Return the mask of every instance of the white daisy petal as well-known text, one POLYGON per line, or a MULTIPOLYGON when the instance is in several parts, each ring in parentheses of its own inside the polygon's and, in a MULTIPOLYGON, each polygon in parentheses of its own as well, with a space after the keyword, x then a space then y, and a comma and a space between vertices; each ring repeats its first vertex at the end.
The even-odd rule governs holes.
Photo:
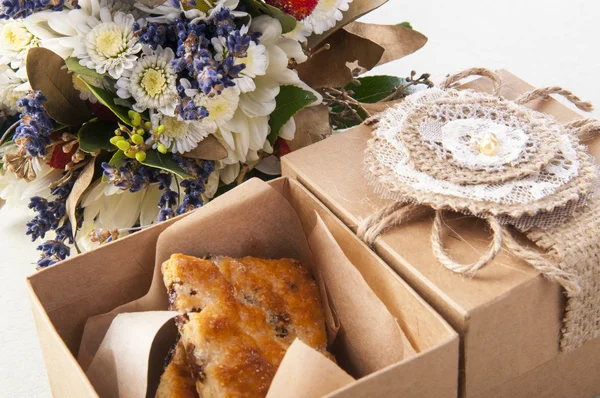
POLYGON ((286 140, 291 140, 295 137, 296 126, 294 118, 293 117, 281 127, 279 134, 280 137, 286 140))
POLYGON ((282 34, 282 27, 280 22, 276 19, 270 17, 266 15, 262 15, 253 19, 250 27, 250 31, 255 32, 261 32, 260 42, 265 45, 268 44, 275 43, 277 39, 279 39, 282 34))
POLYGON ((308 17, 303 20, 303 23, 316 34, 321 34, 335 26, 338 21, 342 20, 343 16, 342 11, 347 11, 352 0, 319 0, 315 9, 308 17))

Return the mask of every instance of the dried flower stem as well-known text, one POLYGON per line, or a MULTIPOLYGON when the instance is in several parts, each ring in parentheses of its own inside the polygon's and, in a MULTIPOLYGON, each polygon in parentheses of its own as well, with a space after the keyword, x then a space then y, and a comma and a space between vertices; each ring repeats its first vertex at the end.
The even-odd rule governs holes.
POLYGON ((12 130, 13 130, 20 124, 20 120, 19 120, 9 127, 0 138, 0 145, 2 145, 2 144, 12 130))
POLYGON ((411 71, 411 75, 406 78, 407 83, 398 87, 394 92, 380 101, 378 102, 386 102, 395 100, 401 94, 405 96, 406 91, 408 87, 414 86, 422 84, 430 88, 434 86, 434 83, 429 80, 431 74, 427 73, 422 74, 418 79, 413 79, 416 75, 416 71, 411 71))

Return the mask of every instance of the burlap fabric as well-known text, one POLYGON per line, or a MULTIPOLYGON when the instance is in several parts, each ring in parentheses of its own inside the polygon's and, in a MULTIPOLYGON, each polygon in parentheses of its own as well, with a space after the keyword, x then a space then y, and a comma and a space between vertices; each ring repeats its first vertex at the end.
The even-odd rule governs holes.
MULTIPOLYGON (((502 247, 522 258, 547 277, 561 284, 568 298, 561 346, 564 350, 574 348, 600 335, 600 244, 600 195, 596 195, 598 188, 598 166, 577 137, 589 136, 597 122, 591 121, 561 125, 550 116, 535 112, 521 105, 538 96, 559 93, 570 99, 581 109, 592 107, 567 91, 554 87, 528 93, 515 102, 472 91, 462 92, 450 89, 414 94, 404 102, 378 116, 374 138, 369 141, 365 156, 365 165, 370 182, 381 196, 397 202, 372 215, 359 226, 358 235, 371 245, 379 234, 417 214, 420 206, 428 206, 436 211, 432 232, 432 250, 441 263, 453 272, 472 275, 493 260, 502 247), (494 234, 488 250, 480 259, 472 264, 461 264, 454 261, 444 249, 441 239, 443 212, 448 210, 457 211, 487 219, 494 234), (519 244, 512 236, 509 225, 516 227, 546 252, 544 256, 519 244), (484 139, 491 142, 497 150, 481 155, 475 141, 484 139)), ((484 75, 493 78, 499 86, 499 79, 493 72, 485 71, 484 75)), ((462 78, 470 73, 460 73, 462 78)))
POLYGON ((579 347, 587 341, 600 337, 600 249, 599 245, 600 233, 600 195, 596 195, 589 201, 587 205, 581 208, 566 222, 548 229, 535 228, 523 231, 528 238, 550 254, 560 269, 576 276, 581 292, 578 296, 568 298, 565 310, 564 325, 562 332, 561 349, 567 350, 579 347))

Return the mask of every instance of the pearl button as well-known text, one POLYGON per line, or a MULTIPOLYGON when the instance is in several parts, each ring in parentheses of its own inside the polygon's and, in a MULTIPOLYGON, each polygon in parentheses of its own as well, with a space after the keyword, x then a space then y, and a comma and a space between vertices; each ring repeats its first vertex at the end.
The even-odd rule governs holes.
POLYGON ((498 149, 499 143, 495 136, 492 134, 486 134, 478 143, 478 148, 479 152, 487 156, 493 156, 497 153, 498 149))

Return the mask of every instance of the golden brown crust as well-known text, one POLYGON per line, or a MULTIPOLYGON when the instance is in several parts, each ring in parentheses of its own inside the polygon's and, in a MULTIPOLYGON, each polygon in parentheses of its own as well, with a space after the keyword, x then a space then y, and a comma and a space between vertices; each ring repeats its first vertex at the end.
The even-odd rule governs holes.
POLYGON ((324 320, 317 287, 310 274, 298 261, 288 259, 276 260, 266 260, 249 257, 238 259, 219 257, 209 260, 176 254, 162 265, 164 282, 169 292, 171 308, 183 314, 177 321, 187 356, 188 364, 196 381, 197 392, 203 397, 264 397, 287 349, 296 337, 320 351, 326 353, 327 340, 324 320))
POLYGON ((191 375, 187 362, 185 350, 182 343, 180 341, 176 346, 171 360, 161 377, 159 385, 155 397, 158 398, 198 398, 198 394, 196 390, 195 380, 191 375))

